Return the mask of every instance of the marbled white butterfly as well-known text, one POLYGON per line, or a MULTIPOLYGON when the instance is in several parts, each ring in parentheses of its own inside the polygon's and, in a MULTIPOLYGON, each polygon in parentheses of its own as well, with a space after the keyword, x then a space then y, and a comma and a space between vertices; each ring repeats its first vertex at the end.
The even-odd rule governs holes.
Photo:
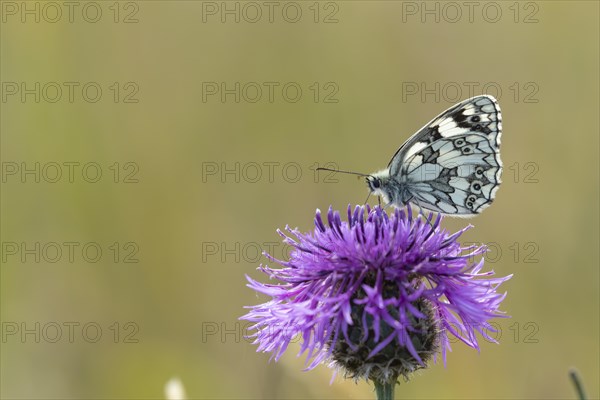
POLYGON ((397 151, 385 169, 369 175, 359 174, 365 176, 371 193, 381 196, 386 204, 402 208, 409 203, 424 209, 444 214, 465 217, 474 216, 490 205, 500 184, 502 165, 499 153, 501 134, 501 115, 498 103, 492 96, 484 95, 468 99, 455 105, 435 118, 406 141, 397 151))

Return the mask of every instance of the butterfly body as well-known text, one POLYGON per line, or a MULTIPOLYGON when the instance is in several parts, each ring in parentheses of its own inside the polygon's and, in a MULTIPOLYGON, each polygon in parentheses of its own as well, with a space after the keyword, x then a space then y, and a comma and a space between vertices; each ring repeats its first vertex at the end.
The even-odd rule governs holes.
POLYGON ((390 176, 388 168, 374 173, 366 178, 369 188, 373 194, 381 197, 386 204, 392 204, 400 208, 405 206, 409 202, 412 197, 408 182, 400 177, 395 179, 390 176), (404 180, 401 183, 400 179, 404 180))
POLYGON ((469 99, 457 104, 436 117, 406 141, 398 150, 391 160, 387 168, 367 176, 367 185, 372 193, 382 197, 386 204, 402 208, 409 202, 422 208, 440 213, 466 217, 476 215, 491 204, 499 187, 502 165, 499 154, 501 131, 501 117, 499 105, 492 96, 484 95, 469 99))

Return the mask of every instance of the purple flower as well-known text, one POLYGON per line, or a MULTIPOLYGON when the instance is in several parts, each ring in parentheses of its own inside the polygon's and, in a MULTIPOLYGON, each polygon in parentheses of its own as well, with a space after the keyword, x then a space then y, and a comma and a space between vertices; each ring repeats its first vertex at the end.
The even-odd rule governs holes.
POLYGON ((272 353, 272 358, 278 360, 294 338, 301 335, 301 353, 307 354, 307 370, 324 361, 343 368, 347 377, 371 379, 377 382, 395 383, 400 376, 407 378, 410 373, 426 366, 430 358, 441 351, 445 364, 450 335, 479 350, 476 333, 493 342, 487 332, 495 332, 488 320, 504 315, 497 309, 506 294, 496 293, 497 286, 511 277, 491 278, 493 272, 482 273, 483 260, 474 263, 474 257, 487 251, 484 246, 461 247, 457 240, 468 227, 452 235, 440 227, 442 216, 413 216, 409 207, 407 211, 395 210, 389 215, 379 207, 374 208, 357 206, 353 212, 349 205, 346 223, 330 208, 325 225, 317 209, 314 232, 306 234, 286 227, 287 234, 277 231, 292 248, 288 261, 278 260, 267 254, 267 258, 284 268, 274 269, 261 265, 260 270, 281 283, 263 284, 248 277, 249 287, 270 297, 270 301, 253 307, 242 319, 254 322, 251 328, 259 351, 272 353))

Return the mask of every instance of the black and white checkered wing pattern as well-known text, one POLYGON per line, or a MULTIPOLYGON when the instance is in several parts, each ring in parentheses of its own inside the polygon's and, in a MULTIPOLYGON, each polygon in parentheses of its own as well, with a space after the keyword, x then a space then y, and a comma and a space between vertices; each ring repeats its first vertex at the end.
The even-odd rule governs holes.
POLYGON ((465 100, 439 115, 409 139, 398 151, 389 164, 390 176, 406 185, 412 196, 411 202, 423 208, 441 213, 468 216, 479 213, 492 203, 500 183, 502 164, 500 159, 501 117, 499 105, 493 97, 485 95, 465 100))

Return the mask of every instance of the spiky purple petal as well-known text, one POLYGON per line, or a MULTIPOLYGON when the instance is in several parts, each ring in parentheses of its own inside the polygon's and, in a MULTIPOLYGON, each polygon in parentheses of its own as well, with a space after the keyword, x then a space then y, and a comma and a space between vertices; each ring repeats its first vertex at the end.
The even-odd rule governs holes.
POLYGON ((286 227, 285 232, 277 231, 292 248, 288 261, 280 260, 266 254, 267 258, 283 267, 274 269, 261 265, 260 270, 280 283, 266 284, 247 277, 251 289, 271 297, 270 301, 253 307, 241 318, 252 322, 253 337, 259 351, 270 352, 273 359, 278 360, 291 342, 299 333, 302 337, 300 352, 307 354, 307 369, 311 369, 331 356, 332 350, 338 341, 343 341, 352 349, 357 349, 356 338, 350 338, 350 328, 361 327, 361 341, 375 341, 368 358, 375 356, 392 343, 402 346, 422 365, 421 357, 410 339, 417 330, 413 322, 427 318, 419 304, 425 302, 433 307, 435 318, 440 328, 439 345, 445 365, 447 350, 451 350, 448 335, 455 336, 471 347, 479 349, 476 332, 491 340, 487 332, 494 330, 488 322, 491 318, 505 316, 497 309, 506 295, 496 292, 499 285, 512 277, 492 278, 493 272, 481 273, 483 260, 473 264, 473 258, 486 252, 485 246, 462 247, 457 240, 469 226, 451 235, 441 227, 442 216, 413 216, 411 210, 395 210, 389 215, 382 209, 357 206, 353 210, 348 206, 347 221, 342 221, 339 212, 329 209, 325 224, 318 209, 315 218, 315 230, 310 234, 286 227), (383 322, 387 328, 385 334, 381 328, 383 322), (390 287, 395 288, 390 296, 390 287))

